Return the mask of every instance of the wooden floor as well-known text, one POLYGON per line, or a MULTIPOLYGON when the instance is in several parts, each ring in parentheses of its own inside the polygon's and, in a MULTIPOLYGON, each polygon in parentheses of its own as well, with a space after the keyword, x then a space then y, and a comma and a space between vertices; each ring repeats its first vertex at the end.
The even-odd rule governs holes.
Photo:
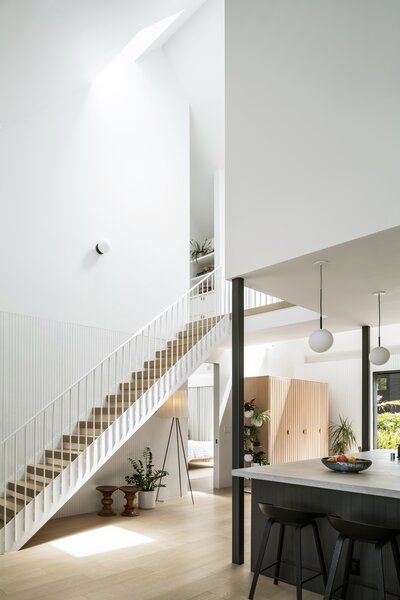
MULTIPOLYGON (((89 514, 50 521, 21 551, 0 557, 0 598, 10 600, 117 600, 128 598, 138 600, 208 600, 227 599, 242 600, 247 599, 251 581, 248 551, 248 534, 246 534, 247 549, 245 565, 238 566, 230 563, 231 541, 231 521, 230 490, 214 493, 211 489, 210 469, 195 469, 191 474, 195 491, 195 506, 191 506, 190 497, 159 503, 154 511, 142 511, 137 518, 110 517, 104 518, 89 514)), ((261 576, 254 600, 269 598, 276 600, 295 599, 295 589, 285 584, 273 585, 269 579, 261 576)), ((303 600, 322 597, 304 591, 303 600)), ((246 512, 249 513, 249 495, 246 495, 246 512)))

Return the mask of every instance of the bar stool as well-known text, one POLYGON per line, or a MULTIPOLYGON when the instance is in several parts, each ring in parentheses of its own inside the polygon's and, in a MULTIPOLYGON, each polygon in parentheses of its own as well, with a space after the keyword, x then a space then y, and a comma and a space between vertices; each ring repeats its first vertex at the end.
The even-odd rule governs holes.
POLYGON ((339 532, 339 534, 334 551, 325 592, 324 600, 330 600, 335 592, 343 587, 343 599, 346 600, 348 586, 350 573, 351 562, 356 541, 374 545, 377 564, 378 593, 377 600, 384 600, 386 599, 382 548, 387 544, 390 543, 393 555, 397 577, 400 585, 400 555, 398 546, 396 540, 396 536, 400 535, 400 531, 374 525, 344 520, 337 516, 328 516, 329 523, 339 532), (333 591, 333 586, 345 540, 349 540, 344 573, 344 581, 333 591))
POLYGON ((318 528, 315 520, 326 515, 316 513, 284 508, 264 503, 259 503, 260 511, 268 518, 264 531, 260 547, 249 596, 249 600, 253 599, 259 575, 265 573, 269 568, 276 567, 273 576, 275 585, 280 581, 285 581, 283 578, 279 577, 280 567, 282 563, 282 552, 283 548, 285 531, 287 526, 295 528, 296 561, 295 565, 296 569, 296 576, 297 600, 302 600, 302 585, 307 582, 317 577, 321 576, 325 586, 327 579, 327 575, 318 528), (310 577, 302 580, 302 564, 301 531, 308 526, 312 527, 318 559, 320 567, 320 572, 313 569, 305 569, 315 573, 310 577), (261 570, 261 568, 268 542, 269 537, 272 527, 276 523, 280 525, 279 538, 276 561, 261 570))

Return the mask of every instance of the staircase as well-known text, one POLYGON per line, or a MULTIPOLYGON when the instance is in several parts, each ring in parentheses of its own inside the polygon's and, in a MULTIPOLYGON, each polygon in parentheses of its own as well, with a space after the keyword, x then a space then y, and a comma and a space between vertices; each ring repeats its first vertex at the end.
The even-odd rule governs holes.
MULTIPOLYGON (((161 406, 213 352, 230 332, 231 288, 219 268, 203 278, 188 292, 40 411, 0 444, 0 553, 18 550, 54 515, 161 406)), ((245 297, 245 309, 275 303, 278 299, 250 290, 245 297)))
POLYGON ((25 544, 77 491, 161 406, 213 352, 230 330, 230 289, 218 269, 205 277, 175 303, 44 408, 0 445, 0 549, 0 553, 16 550, 25 544), (199 315, 198 302, 204 289, 212 290, 204 312, 199 315))

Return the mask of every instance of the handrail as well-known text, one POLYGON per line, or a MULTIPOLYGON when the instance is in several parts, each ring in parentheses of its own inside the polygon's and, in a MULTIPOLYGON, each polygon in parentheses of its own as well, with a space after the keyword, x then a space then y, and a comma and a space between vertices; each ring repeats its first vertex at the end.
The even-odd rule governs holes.
POLYGON ((211 272, 207 274, 185 293, 181 295, 178 299, 161 312, 154 318, 116 348, 111 352, 102 360, 83 375, 76 380, 55 398, 43 407, 29 419, 13 432, 6 437, 0 444, 0 447, 25 427, 28 425, 43 412, 82 381, 86 379, 92 373, 98 369, 101 365, 105 363, 114 355, 125 346, 134 340, 134 338, 138 336, 169 311, 186 297, 190 297, 191 292, 204 283, 206 279, 210 278, 223 268, 218 267, 211 272))
MULTIPOLYGON (((0 511, 0 518, 6 525, 0 529, 0 549, 18 549, 37 527, 62 506, 70 490, 81 486, 170 397, 208 356, 229 331, 230 321, 228 315, 232 312, 231 297, 231 282, 224 279, 222 267, 218 267, 203 277, 184 294, 131 336, 44 406, 0 443, 0 511), (12 528, 6 524, 14 519, 12 528)), ((244 308, 263 306, 279 300, 260 292, 245 287, 244 308)))

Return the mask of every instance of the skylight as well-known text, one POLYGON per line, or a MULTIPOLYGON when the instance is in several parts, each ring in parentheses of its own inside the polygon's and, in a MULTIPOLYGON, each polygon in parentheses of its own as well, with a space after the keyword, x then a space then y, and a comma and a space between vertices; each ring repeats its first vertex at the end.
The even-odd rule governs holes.
POLYGON ((127 45, 123 49, 105 68, 98 76, 95 81, 95 84, 107 72, 112 68, 114 64, 122 59, 127 59, 131 61, 136 61, 148 51, 156 42, 172 25, 182 14, 184 10, 178 12, 151 25, 139 31, 127 45))

